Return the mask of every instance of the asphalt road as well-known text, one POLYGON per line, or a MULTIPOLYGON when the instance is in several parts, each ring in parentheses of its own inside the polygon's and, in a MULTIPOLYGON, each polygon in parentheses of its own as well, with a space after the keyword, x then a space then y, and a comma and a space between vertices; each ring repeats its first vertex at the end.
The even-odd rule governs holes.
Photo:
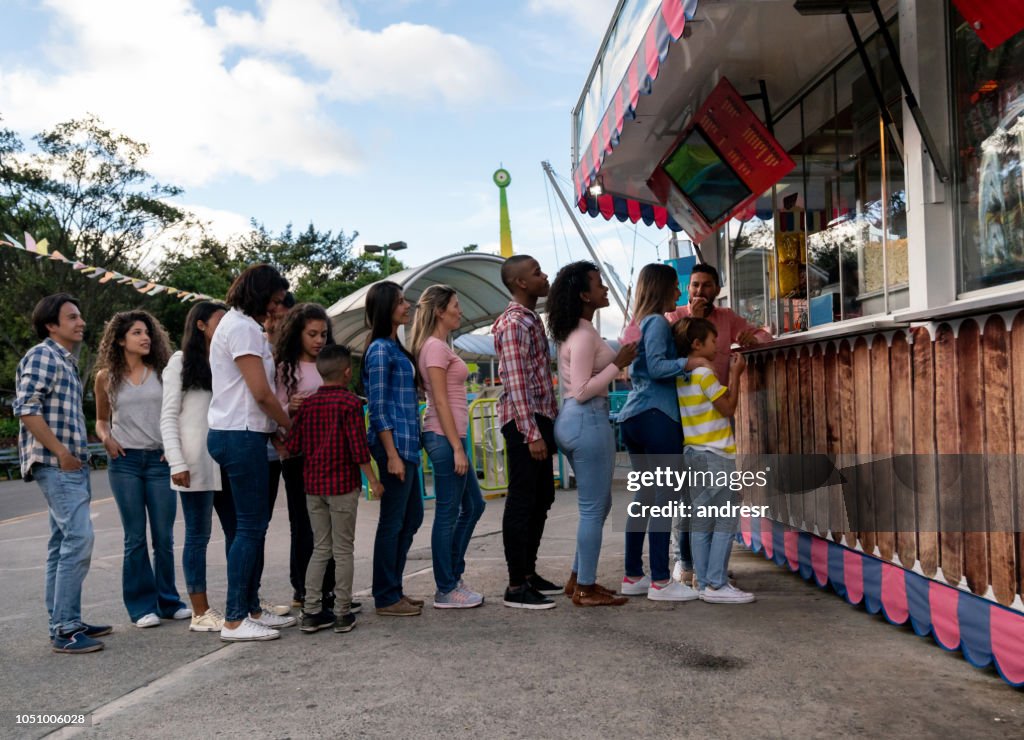
MULTIPOLYGON (((622 608, 580 609, 559 596, 557 609, 539 613, 508 609, 499 604, 505 580, 500 530, 503 500, 490 501, 469 550, 467 581, 487 595, 484 607, 466 611, 427 610, 418 618, 379 618, 367 608, 353 632, 304 634, 290 628, 275 642, 226 645, 214 634, 189 634, 186 623, 164 622, 158 629, 140 630, 130 624, 120 598, 121 527, 102 471, 93 473, 96 546, 83 600, 86 619, 116 625, 102 652, 81 657, 50 653, 43 604, 43 565, 48 527, 34 484, 0 482, 0 737, 40 737, 56 728, 15 725, 15 713, 85 713, 90 726, 57 730, 55 737, 394 737, 424 736, 543 737, 753 737, 911 736, 1016 737, 1024 736, 1024 701, 991 670, 979 670, 906 628, 897 628, 745 550, 735 550, 732 566, 741 585, 759 595, 752 605, 660 604, 637 598, 622 608)), ((575 493, 558 493, 541 550, 541 573, 557 581, 567 575, 574 547, 575 493)), ((270 527, 263 592, 279 600, 287 598, 287 516, 282 496, 270 527)), ((407 592, 428 599, 433 589, 429 544, 431 507, 417 536, 406 573, 407 592)), ((357 529, 355 590, 368 590, 377 503, 361 502, 357 529)), ((622 577, 622 537, 608 522, 599 579, 610 586, 622 577)), ((215 532, 209 551, 209 590, 214 603, 222 603, 225 585, 223 544, 215 532)), ((175 543, 183 541, 179 513, 175 543)))

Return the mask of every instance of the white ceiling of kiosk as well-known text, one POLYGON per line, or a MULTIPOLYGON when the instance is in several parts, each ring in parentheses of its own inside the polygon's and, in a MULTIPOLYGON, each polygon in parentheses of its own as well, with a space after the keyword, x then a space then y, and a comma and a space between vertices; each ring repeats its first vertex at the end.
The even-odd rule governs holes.
MULTIPOLYGON (((793 0, 700 0, 695 17, 685 25, 687 35, 672 44, 649 94, 639 98, 636 121, 626 121, 618 146, 606 157, 601 169, 605 191, 655 204, 656 200, 645 184, 663 155, 722 76, 727 77, 742 95, 758 93, 758 80, 765 79, 773 115, 820 77, 822 73, 855 50, 844 15, 800 16, 793 7, 793 0)), ((877 29, 872 13, 853 15, 864 39, 877 29)), ((882 11, 888 19, 895 13, 896 1, 882 2, 882 11)), ((758 117, 764 118, 760 101, 749 102, 758 117)))

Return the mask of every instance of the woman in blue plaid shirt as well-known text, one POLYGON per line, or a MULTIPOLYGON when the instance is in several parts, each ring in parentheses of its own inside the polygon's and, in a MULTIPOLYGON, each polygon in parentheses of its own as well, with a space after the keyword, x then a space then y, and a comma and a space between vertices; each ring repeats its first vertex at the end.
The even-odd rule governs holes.
POLYGON ((422 600, 410 598, 403 593, 402 578, 407 556, 415 534, 424 519, 418 469, 421 450, 415 365, 410 353, 398 342, 398 329, 410 320, 410 305, 405 299, 400 286, 388 280, 372 285, 366 296, 366 319, 371 331, 363 361, 362 380, 368 399, 370 425, 368 435, 371 453, 377 463, 384 489, 374 547, 373 592, 377 613, 384 616, 415 616, 421 614, 422 600))

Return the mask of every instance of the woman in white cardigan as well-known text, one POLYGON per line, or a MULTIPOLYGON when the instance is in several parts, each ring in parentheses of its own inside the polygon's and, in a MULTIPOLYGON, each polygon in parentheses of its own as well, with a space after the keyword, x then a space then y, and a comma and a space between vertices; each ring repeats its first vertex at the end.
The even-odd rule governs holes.
POLYGON ((193 614, 189 630, 199 632, 219 632, 223 625, 223 614, 209 606, 206 591, 206 553, 211 534, 212 512, 216 509, 224 534, 226 551, 230 548, 235 532, 235 512, 226 478, 222 479, 220 468, 207 451, 207 414, 211 399, 211 374, 208 356, 210 343, 217 326, 227 309, 223 304, 204 301, 193 306, 187 317, 182 344, 183 350, 173 354, 163 374, 163 399, 160 423, 165 456, 170 468, 172 488, 180 492, 185 528, 183 563, 187 589, 193 614))

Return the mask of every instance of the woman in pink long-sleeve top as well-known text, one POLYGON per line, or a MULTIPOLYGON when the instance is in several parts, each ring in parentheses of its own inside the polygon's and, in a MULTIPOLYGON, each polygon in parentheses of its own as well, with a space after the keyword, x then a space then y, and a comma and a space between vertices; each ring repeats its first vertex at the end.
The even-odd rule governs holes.
POLYGON ((596 310, 609 305, 608 291, 595 264, 583 261, 566 265, 556 276, 547 301, 549 332, 558 344, 559 383, 563 396, 563 404, 554 427, 555 439, 572 466, 577 480, 579 515, 576 555, 566 592, 577 606, 621 605, 628 600, 595 583, 603 526, 611 505, 611 487, 615 458, 614 434, 609 423, 608 387, 620 370, 632 361, 636 353, 635 343, 624 345, 616 354, 601 337, 591 323, 596 310))

